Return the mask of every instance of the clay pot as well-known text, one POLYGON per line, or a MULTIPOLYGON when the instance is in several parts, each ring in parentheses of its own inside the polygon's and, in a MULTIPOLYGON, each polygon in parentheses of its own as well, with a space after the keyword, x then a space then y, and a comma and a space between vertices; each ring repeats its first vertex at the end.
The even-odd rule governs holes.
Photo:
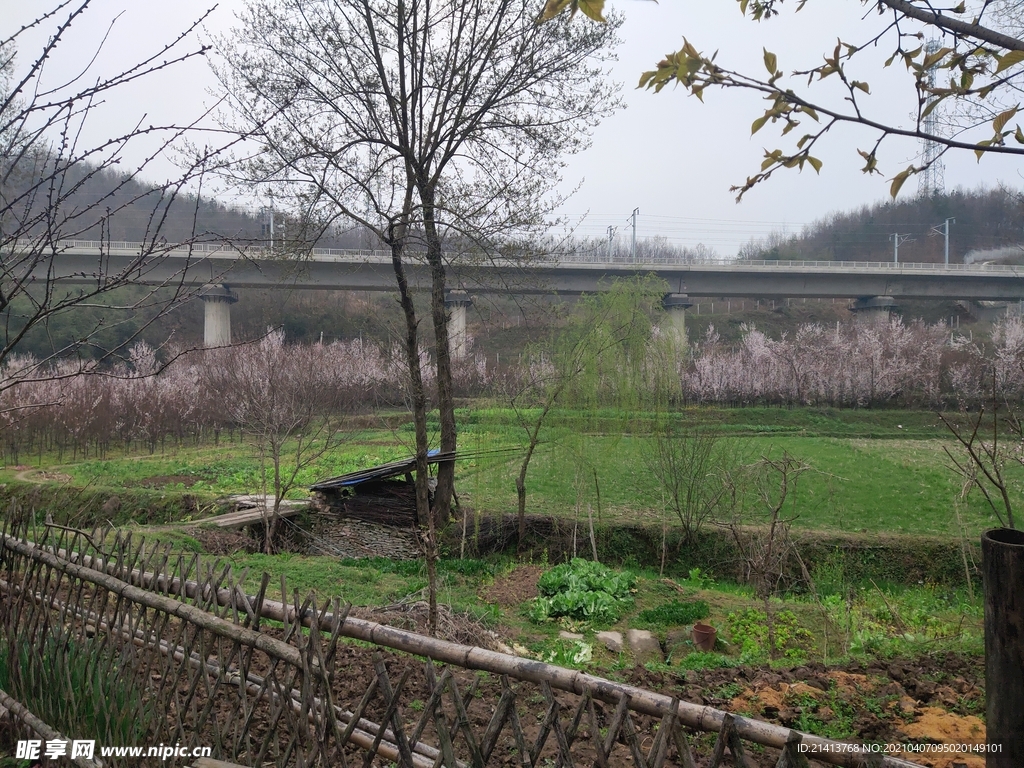
POLYGON ((705 652, 709 652, 714 648, 717 637, 717 630, 712 626, 698 622, 693 627, 691 631, 691 637, 694 645, 697 650, 705 652))

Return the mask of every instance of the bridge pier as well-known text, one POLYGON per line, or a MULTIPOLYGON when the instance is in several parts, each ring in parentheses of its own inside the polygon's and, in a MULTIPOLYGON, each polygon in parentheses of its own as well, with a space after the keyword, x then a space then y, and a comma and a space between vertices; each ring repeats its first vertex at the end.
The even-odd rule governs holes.
POLYGON ((668 321, 667 331, 673 335, 677 343, 683 346, 686 342, 685 319, 685 310, 693 306, 687 295, 683 293, 667 293, 662 300, 662 305, 665 310, 668 321))
POLYGON ((849 309, 853 312, 858 323, 867 324, 872 324, 880 322, 888 322, 891 316, 899 312, 900 308, 892 296, 868 296, 856 299, 849 309))
POLYGON ((238 296, 225 285, 215 284, 210 284, 203 287, 199 294, 204 304, 205 321, 204 326, 204 346, 208 348, 231 345, 230 305, 238 301, 238 296))
POLYGON ((445 306, 450 312, 448 321, 449 337, 449 352, 452 360, 456 362, 465 359, 468 353, 467 316, 467 308, 472 305, 473 300, 465 290, 457 289, 448 290, 445 300, 445 306))

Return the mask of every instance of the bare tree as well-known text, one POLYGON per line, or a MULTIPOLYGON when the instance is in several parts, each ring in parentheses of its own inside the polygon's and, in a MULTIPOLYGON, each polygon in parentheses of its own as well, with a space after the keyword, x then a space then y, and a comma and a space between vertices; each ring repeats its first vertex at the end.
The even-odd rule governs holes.
POLYGON ((644 461, 657 479, 667 495, 667 502, 678 519, 683 535, 683 544, 691 545, 706 522, 713 520, 725 497, 726 488, 723 482, 723 473, 728 469, 727 456, 718 426, 701 421, 683 421, 664 416, 655 428, 651 441, 644 444, 644 461))
POLYGON ((222 394, 224 408, 241 430, 250 436, 259 465, 259 480, 264 500, 265 552, 271 553, 280 518, 282 500, 297 483, 300 473, 344 441, 345 433, 339 430, 339 421, 347 405, 347 398, 339 380, 323 362, 314 345, 285 345, 283 332, 278 329, 257 342, 228 350, 211 350, 206 353, 211 370, 214 389, 222 394))
MULTIPOLYGON (((417 287, 409 265, 424 264, 428 277, 440 424, 440 450, 447 455, 457 447, 445 296, 455 241, 478 257, 496 254, 511 242, 529 235, 555 203, 549 194, 558 178, 563 156, 587 146, 591 127, 615 106, 614 89, 601 74, 600 61, 614 38, 614 25, 585 28, 565 22, 539 26, 534 23, 536 9, 530 0, 484 0, 428 2, 421 0, 251 0, 232 39, 225 42, 221 77, 236 109, 232 120, 257 138, 259 149, 241 168, 244 182, 273 186, 282 200, 289 199, 310 232, 322 231, 339 220, 358 223, 390 249, 403 316, 416 437, 417 497, 420 519, 427 522, 428 576, 432 574, 437 526, 448 521, 454 478, 454 460, 440 463, 432 511, 428 506, 426 399, 420 360, 420 329, 411 291, 417 287)), ((431 589, 431 616, 437 613, 431 589)))
POLYGON ((1018 503, 1019 495, 1007 472, 1008 465, 1024 466, 1024 420, 1019 407, 1011 403, 997 373, 997 367, 993 365, 990 369, 991 385, 987 402, 983 402, 973 416, 963 407, 960 418, 937 414, 961 448, 954 452, 944 445, 944 450, 962 481, 961 501, 975 488, 980 492, 1002 527, 1015 528, 1014 508, 1018 503), (986 413, 990 413, 991 431, 986 423, 986 413), (1000 415, 1001 406, 1006 416, 1000 415))
POLYGON ((196 123, 144 125, 142 115, 129 115, 103 139, 88 141, 89 125, 98 120, 111 120, 112 107, 104 102, 126 86, 204 55, 206 48, 192 40, 202 18, 115 75, 97 75, 91 70, 102 47, 118 44, 116 22, 92 51, 84 52, 78 74, 63 81, 49 76, 53 57, 64 56, 70 29, 93 11, 89 0, 64 0, 41 12, 35 20, 0 41, 0 343, 0 362, 6 359, 30 333, 46 329, 51 321, 85 307, 99 309, 99 318, 85 319, 72 341, 54 345, 31 366, 20 367, 18 377, 4 377, 0 388, 54 375, 50 365, 56 358, 83 360, 79 367, 62 366, 66 376, 87 368, 84 358, 101 361, 128 349, 148 323, 138 324, 144 314, 150 324, 189 293, 176 272, 155 288, 125 290, 149 275, 169 249, 168 238, 187 244, 195 239, 195 212, 205 167, 215 152, 206 148, 184 163, 170 180, 138 186, 154 171, 155 161, 181 149, 196 123), (61 260, 74 239, 97 241, 96 256, 86 269, 61 267, 61 260), (112 348, 103 346, 101 332, 127 320, 135 329, 112 348), (112 241, 130 239, 139 243, 114 259, 112 241), (31 48, 30 37, 46 35, 40 48, 31 48))
POLYGON ((787 502, 793 505, 792 497, 801 476, 812 469, 810 465, 784 452, 780 459, 766 455, 752 464, 740 466, 725 474, 724 482, 733 520, 724 524, 731 533, 740 553, 747 580, 754 586, 755 595, 762 600, 767 620, 768 654, 774 659, 778 652, 775 634, 774 608, 771 600, 777 593, 788 571, 787 565, 796 550, 789 529, 799 515, 785 513, 787 502))

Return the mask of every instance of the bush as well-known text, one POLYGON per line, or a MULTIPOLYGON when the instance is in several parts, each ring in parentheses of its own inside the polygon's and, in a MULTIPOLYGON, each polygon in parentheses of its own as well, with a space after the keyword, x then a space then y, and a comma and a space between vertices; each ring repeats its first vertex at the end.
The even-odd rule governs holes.
POLYGON ((632 592, 636 579, 635 575, 627 571, 614 571, 598 563, 577 558, 568 563, 557 566, 542 575, 537 585, 541 595, 534 600, 529 612, 530 618, 538 622, 561 617, 582 621, 596 621, 614 623, 619 617, 621 607, 632 602, 632 592))

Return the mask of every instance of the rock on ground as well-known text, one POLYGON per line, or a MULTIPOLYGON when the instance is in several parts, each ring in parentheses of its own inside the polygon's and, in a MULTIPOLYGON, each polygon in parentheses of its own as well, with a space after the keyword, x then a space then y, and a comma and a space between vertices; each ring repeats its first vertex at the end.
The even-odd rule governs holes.
POLYGON ((648 630, 629 629, 626 634, 626 639, 637 663, 642 664, 651 661, 663 662, 664 658, 660 643, 656 637, 648 630))

